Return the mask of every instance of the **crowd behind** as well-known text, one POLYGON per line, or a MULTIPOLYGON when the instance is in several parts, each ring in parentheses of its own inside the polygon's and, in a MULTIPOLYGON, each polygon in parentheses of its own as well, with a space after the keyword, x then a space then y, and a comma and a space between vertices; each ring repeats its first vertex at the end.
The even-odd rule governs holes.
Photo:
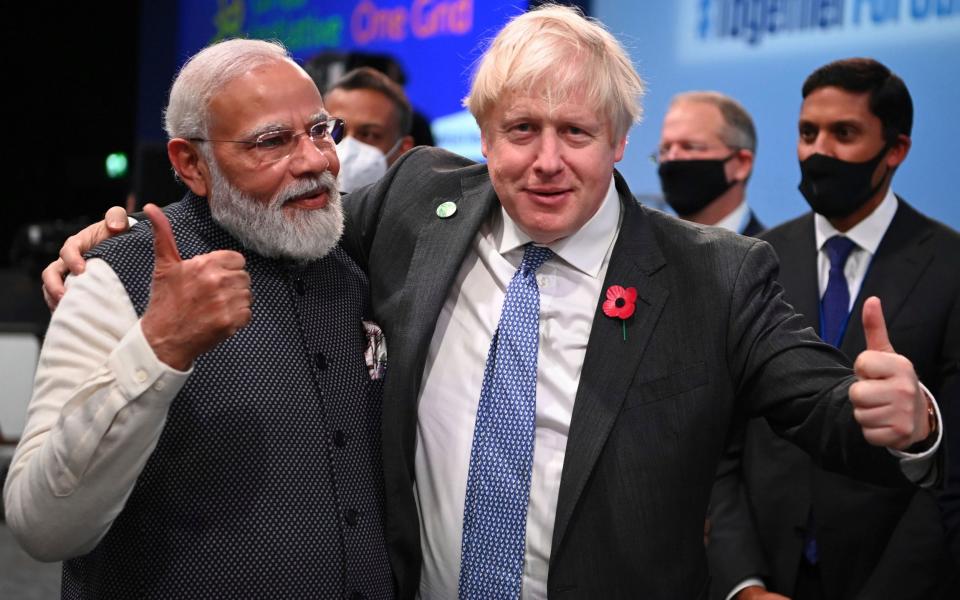
POLYGON ((639 206, 616 170, 645 85, 604 26, 566 8, 547 6, 512 20, 485 52, 465 103, 481 126, 484 166, 438 150, 402 88, 402 74, 320 55, 300 67, 276 44, 238 39, 214 44, 194 56, 177 75, 165 115, 169 159, 187 196, 162 210, 150 204, 132 227, 120 209, 66 241, 61 257, 44 271, 44 295, 54 314, 43 346, 28 422, 4 486, 7 522, 30 555, 63 564, 62 597, 623 598, 956 598, 960 586, 960 234, 918 211, 894 189, 895 174, 909 166, 914 107, 907 83, 872 58, 840 58, 796 83, 803 100, 797 119, 798 186, 811 211, 776 227, 759 221, 747 198, 759 137, 750 114, 736 99, 717 91, 691 90, 671 99, 654 156, 665 200, 678 219, 639 206))

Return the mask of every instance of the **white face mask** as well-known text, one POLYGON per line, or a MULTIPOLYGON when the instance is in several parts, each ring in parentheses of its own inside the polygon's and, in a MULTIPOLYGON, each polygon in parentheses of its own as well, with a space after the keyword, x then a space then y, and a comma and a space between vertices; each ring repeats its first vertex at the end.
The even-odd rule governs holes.
POLYGON ((340 164, 340 170, 337 178, 339 190, 344 193, 348 193, 378 180, 387 172, 387 158, 378 148, 362 142, 351 136, 347 136, 340 141, 336 148, 337 153, 340 164))

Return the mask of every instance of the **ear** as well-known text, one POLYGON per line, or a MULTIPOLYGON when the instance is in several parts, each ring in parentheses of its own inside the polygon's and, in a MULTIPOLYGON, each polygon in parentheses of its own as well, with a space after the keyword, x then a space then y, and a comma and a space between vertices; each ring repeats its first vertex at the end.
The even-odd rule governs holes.
POLYGON ((179 177, 190 189, 196 196, 207 197, 210 188, 209 177, 209 170, 205 160, 191 141, 180 138, 174 138, 169 141, 167 147, 170 162, 179 177))
POLYGON ((888 167, 892 169, 897 167, 906 159, 912 144, 911 138, 904 134, 899 134, 896 140, 887 154, 885 161, 888 167))
POLYGON ((484 158, 488 158, 488 144, 487 135, 484 129, 481 128, 480 136, 481 152, 484 158))
POLYGON ((615 158, 614 162, 618 162, 622 160, 625 151, 625 147, 627 143, 627 136, 625 135, 616 143, 615 150, 615 158))
POLYGON ((396 154, 397 157, 403 154, 414 147, 414 139, 411 135, 407 135, 402 138, 399 148, 399 150, 396 154))
POLYGON ((752 171, 754 163, 754 154, 749 150, 741 149, 737 151, 736 157, 738 160, 734 168, 733 175, 734 175, 733 179, 737 181, 746 181, 752 171))

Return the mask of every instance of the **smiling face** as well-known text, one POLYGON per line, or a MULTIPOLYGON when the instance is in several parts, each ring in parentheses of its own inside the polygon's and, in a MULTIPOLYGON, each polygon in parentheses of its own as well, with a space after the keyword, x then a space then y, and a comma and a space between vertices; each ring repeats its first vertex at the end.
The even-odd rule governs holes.
POLYGON ((508 95, 481 122, 481 144, 495 191, 508 215, 537 243, 547 244, 576 233, 596 213, 602 203, 610 184, 614 166, 623 156, 626 138, 614 139, 610 124, 595 107, 585 105, 582 95, 575 94, 559 105, 551 106, 541 94, 534 93, 527 95, 508 95))
MULTIPOLYGON (((304 180, 315 179, 326 172, 336 175, 340 169, 333 140, 328 138, 316 144, 304 132, 326 116, 320 94, 309 76, 293 63, 282 61, 256 67, 227 83, 211 99, 209 106, 210 118, 207 137, 212 140, 251 140, 270 130, 287 129, 302 133, 296 139, 296 146, 289 155, 274 162, 265 163, 259 159, 253 144, 211 142, 212 152, 225 178, 245 195, 259 202, 267 203, 288 189, 298 188, 304 180)), ((283 211, 324 209, 330 199, 329 190, 314 188, 310 192, 298 195, 284 202, 283 211)), ((209 174, 204 178, 211 185, 209 174)))

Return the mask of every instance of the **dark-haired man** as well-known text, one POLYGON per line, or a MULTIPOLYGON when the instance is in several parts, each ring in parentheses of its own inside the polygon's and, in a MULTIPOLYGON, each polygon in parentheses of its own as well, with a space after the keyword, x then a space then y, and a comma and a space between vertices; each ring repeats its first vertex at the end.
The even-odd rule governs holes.
POLYGON ((752 172, 757 144, 756 129, 748 112, 734 99, 716 91, 696 91, 679 94, 673 98, 663 123, 660 142, 655 158, 665 200, 680 217, 692 222, 721 227, 745 235, 755 235, 765 229, 746 202, 746 184, 752 172))
MULTIPOLYGON (((859 320, 865 298, 881 296, 892 345, 910 359, 945 411, 956 405, 960 344, 960 238, 955 231, 922 215, 892 192, 891 181, 910 150, 913 106, 904 82, 881 63, 868 58, 835 61, 814 71, 805 81, 799 123, 798 155, 802 177, 800 190, 814 211, 766 232, 762 237, 773 245, 782 263, 780 279, 789 300, 824 339, 853 358, 866 347, 859 320)), ((745 587, 737 597, 798 598, 933 598, 942 593, 949 570, 939 513, 930 491, 885 489, 821 470, 804 454, 775 436, 766 422, 756 418, 748 426, 742 464, 743 489, 735 471, 721 475, 713 493, 709 552, 716 598, 729 597, 743 582, 766 585, 745 587)))
POLYGON ((341 191, 348 192, 378 180, 395 160, 414 145, 413 138, 410 134, 413 115, 411 106, 402 88, 381 72, 369 67, 360 67, 349 72, 333 83, 324 95, 325 104, 330 113, 346 121, 346 137, 336 147, 342 165, 338 178, 341 191))

